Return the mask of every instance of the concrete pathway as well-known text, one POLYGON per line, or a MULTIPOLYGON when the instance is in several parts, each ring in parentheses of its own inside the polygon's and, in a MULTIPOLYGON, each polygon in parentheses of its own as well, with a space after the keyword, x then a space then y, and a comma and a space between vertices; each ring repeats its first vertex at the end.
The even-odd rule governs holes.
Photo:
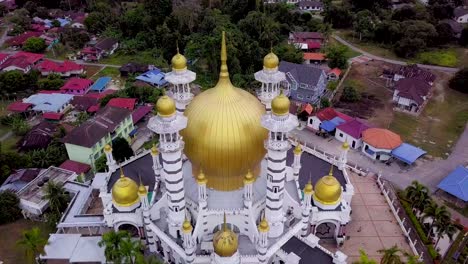
MULTIPOLYGON (((375 60, 383 61, 389 63, 400 65, 406 65, 409 63, 408 62, 390 59, 385 58, 374 55, 359 48, 355 46, 349 42, 340 37, 336 35, 332 35, 333 38, 342 44, 347 46, 353 50, 362 54, 375 60)), ((432 70, 436 70, 446 72, 453 73, 458 72, 459 68, 446 67, 431 65, 422 64, 418 64, 419 67, 428 69, 432 70)))

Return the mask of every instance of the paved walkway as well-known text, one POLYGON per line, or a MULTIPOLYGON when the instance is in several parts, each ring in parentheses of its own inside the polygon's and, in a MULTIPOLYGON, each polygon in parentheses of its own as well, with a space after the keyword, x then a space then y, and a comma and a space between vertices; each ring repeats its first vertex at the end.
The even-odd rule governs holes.
MULTIPOLYGON (((383 61, 389 63, 400 65, 407 65, 408 63, 404 61, 389 59, 377 56, 363 50, 355 46, 349 42, 340 37, 336 35, 332 35, 333 38, 342 44, 346 45, 347 46, 353 50, 360 53, 375 60, 383 61)), ((458 68, 446 67, 431 65, 422 64, 418 64, 419 67, 428 69, 441 71, 453 73, 458 71, 460 69, 458 68)))

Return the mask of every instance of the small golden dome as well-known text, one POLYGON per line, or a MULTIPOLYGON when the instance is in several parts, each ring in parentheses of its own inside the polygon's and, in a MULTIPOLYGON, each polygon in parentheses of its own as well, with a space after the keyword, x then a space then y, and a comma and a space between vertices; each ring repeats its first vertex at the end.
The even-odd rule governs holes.
POLYGON ((272 51, 264 57, 263 62, 264 68, 269 69, 275 69, 278 67, 279 63, 279 59, 276 54, 275 55, 272 51))
POLYGON ((342 149, 346 150, 349 149, 349 145, 347 141, 345 141, 342 146, 342 149))
POLYGON ((325 205, 332 205, 337 204, 340 200, 342 191, 341 186, 337 179, 333 176, 332 172, 333 166, 330 171, 329 175, 323 177, 316 183, 315 187, 315 191, 313 195, 315 200, 325 205))
POLYGON ((183 224, 182 229, 183 233, 188 234, 190 234, 192 232, 193 228, 189 220, 187 219, 186 218, 183 224))
POLYGON ((249 169, 244 178, 244 184, 250 184, 254 182, 255 181, 255 177, 254 176, 250 170, 249 169))
POLYGON ((269 225, 265 217, 263 217, 263 218, 259 224, 258 227, 258 231, 261 232, 265 233, 269 231, 269 225))
POLYGON ((167 95, 163 95, 165 96, 160 97, 157 102, 156 104, 156 108, 159 116, 164 117, 169 117, 175 114, 176 110, 176 106, 174 100, 168 96, 167 95))
POLYGON ((108 144, 106 144, 104 148, 104 151, 107 152, 111 152, 112 151, 112 147, 108 144))
POLYGON ((224 257, 230 257, 234 255, 237 251, 238 247, 238 238, 236 234, 232 231, 227 228, 226 219, 226 215, 224 215, 224 221, 223 228, 215 233, 213 239, 213 245, 215 253, 219 256, 224 257))
POLYGON ((312 195, 313 193, 313 186, 310 180, 309 181, 305 186, 303 191, 304 193, 304 194, 308 195, 312 195))
POLYGON ((159 153, 158 148, 157 150, 156 144, 153 144, 152 148, 151 149, 151 154, 155 156, 157 156, 159 153))
POLYGON ((300 144, 298 143, 295 148, 293 152, 294 152, 295 155, 298 155, 302 153, 302 149, 300 144))
POLYGON ((178 71, 186 70, 187 68, 187 60, 184 55, 180 54, 179 51, 178 51, 176 55, 174 55, 171 61, 172 67, 173 70, 178 71))
POLYGON ((115 183, 112 188, 112 199, 115 204, 122 207, 131 206, 135 204, 139 201, 139 194, 138 196, 139 188, 137 184, 134 180, 127 177, 122 173, 120 177, 115 183))
POLYGON ((138 194, 141 195, 147 195, 147 193, 148 193, 146 188, 141 182, 138 189, 138 194))
POLYGON ((197 176, 197 180, 198 184, 207 184, 207 180, 208 181, 205 175, 201 169, 199 173, 197 176))
POLYGON ((274 98, 271 103, 271 111, 276 115, 280 115, 280 116, 289 114, 290 100, 284 95, 282 91, 281 91, 279 95, 274 98))

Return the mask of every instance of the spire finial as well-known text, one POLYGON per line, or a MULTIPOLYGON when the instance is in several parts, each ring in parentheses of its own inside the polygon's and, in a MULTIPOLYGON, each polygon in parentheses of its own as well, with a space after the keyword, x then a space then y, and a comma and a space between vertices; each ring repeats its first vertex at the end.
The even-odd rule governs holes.
POLYGON ((176 46, 177 54, 179 54, 179 49, 178 40, 176 40, 176 46))
POLYGON ((220 78, 225 78, 229 77, 229 74, 227 64, 227 52, 225 35, 225 31, 223 31, 222 34, 221 53, 220 58, 221 56, 221 63, 220 78))
POLYGON ((121 164, 119 164, 120 170, 120 177, 123 178, 124 176, 124 174, 121 164))
POLYGON ((312 181, 311 180, 312 176, 310 171, 309 174, 309 179, 308 183, 310 183, 311 185, 312 181))
POLYGON ((333 176, 333 167, 334 167, 332 163, 329 174, 329 176, 333 176))
POLYGON ((226 214, 224 211, 224 218, 223 227, 223 231, 227 231, 227 225, 226 214))
POLYGON ((270 41, 270 53, 273 53, 273 41, 270 41))

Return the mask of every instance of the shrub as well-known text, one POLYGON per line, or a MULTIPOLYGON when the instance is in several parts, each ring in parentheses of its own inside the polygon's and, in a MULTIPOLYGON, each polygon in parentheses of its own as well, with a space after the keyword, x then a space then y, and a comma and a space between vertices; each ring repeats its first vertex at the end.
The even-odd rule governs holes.
POLYGON ((359 93, 354 87, 350 86, 345 86, 343 90, 343 93, 340 99, 341 101, 348 102, 356 102, 360 100, 361 98, 361 97, 359 93))
POLYGON ((21 217, 21 211, 19 207, 19 199, 16 194, 12 192, 7 190, 8 191, 4 191, 0 192, 0 224, 3 224, 15 221, 21 217))

